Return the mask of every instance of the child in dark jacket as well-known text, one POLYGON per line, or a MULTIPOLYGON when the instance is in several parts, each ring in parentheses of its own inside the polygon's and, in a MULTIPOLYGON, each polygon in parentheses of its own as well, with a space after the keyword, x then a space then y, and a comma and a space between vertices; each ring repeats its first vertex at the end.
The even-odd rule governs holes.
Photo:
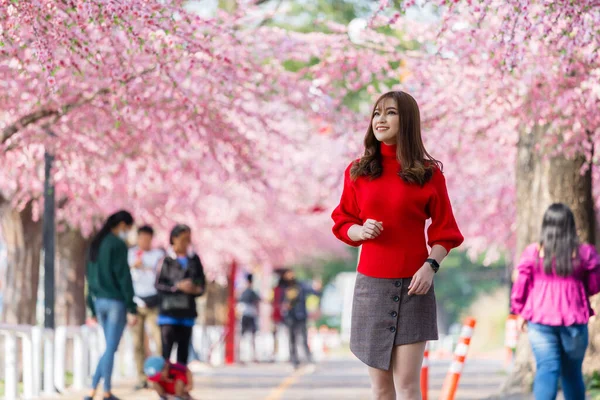
POLYGON ((191 372, 185 365, 170 362, 161 357, 154 356, 149 358, 145 361, 144 368, 144 372, 152 386, 159 396, 161 400, 166 399, 170 396, 175 396, 175 400, 191 400, 190 392, 193 388, 193 377, 191 372))
POLYGON ((187 365, 190 344, 197 314, 195 299, 203 294, 205 287, 205 277, 201 261, 198 255, 189 250, 191 243, 191 229, 187 225, 177 224, 171 232, 170 239, 171 246, 161 264, 157 273, 156 288, 160 296, 159 313, 157 322, 161 329, 162 343, 162 356, 166 359, 170 358, 173 346, 177 344, 177 362, 183 365, 187 365))

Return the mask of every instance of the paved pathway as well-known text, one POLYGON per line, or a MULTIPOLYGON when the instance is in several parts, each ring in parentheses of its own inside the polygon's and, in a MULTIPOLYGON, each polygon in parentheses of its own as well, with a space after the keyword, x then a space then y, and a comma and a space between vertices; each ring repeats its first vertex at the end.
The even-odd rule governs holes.
MULTIPOLYGON (((197 400, 310 400, 322 399, 341 400, 347 399, 356 400, 370 400, 369 380, 364 365, 351 356, 342 356, 328 359, 316 365, 306 365, 295 371, 288 364, 250 364, 243 366, 237 366, 213 368, 204 368, 195 375, 196 388, 193 394, 197 400)), ((456 400, 485 399, 494 393, 502 381, 501 362, 486 360, 468 360, 459 387, 456 400)), ((429 400, 437 400, 448 366, 448 361, 432 361, 429 374, 430 387, 429 400)), ((157 398, 149 391, 132 392, 132 384, 125 386, 121 385, 115 392, 122 400, 145 400, 157 398)), ((73 393, 59 397, 61 400, 81 399, 83 395, 73 393)))

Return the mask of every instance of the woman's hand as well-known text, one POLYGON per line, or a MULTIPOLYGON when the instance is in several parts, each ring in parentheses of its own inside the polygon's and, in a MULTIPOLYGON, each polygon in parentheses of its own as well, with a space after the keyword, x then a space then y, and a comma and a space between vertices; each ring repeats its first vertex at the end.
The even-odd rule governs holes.
POLYGON ((366 240, 373 239, 379 236, 383 230, 382 222, 379 222, 372 219, 367 219, 363 225, 360 232, 360 236, 362 240, 366 240))
POLYGON ((409 286, 408 295, 423 295, 427 293, 431 287, 433 282, 433 278, 435 273, 432 268, 430 264, 426 262, 417 272, 413 277, 409 286))
POLYGON ((183 292, 188 294, 194 291, 195 287, 191 279, 187 278, 189 279, 184 279, 180 281, 176 284, 176 287, 183 292))
POLYGON ((519 331, 523 333, 527 332, 527 320, 526 320, 520 316, 518 316, 517 321, 517 327, 519 331))
POLYGON ((194 284, 192 280, 188 278, 180 281, 176 284, 176 287, 181 291, 187 294, 195 295, 199 295, 203 293, 203 289, 202 286, 194 284))
POLYGON ((352 241, 356 242, 368 240, 373 239, 379 236, 383 230, 382 223, 371 219, 367 219, 363 225, 356 224, 350 227, 348 231, 348 236, 352 241))
POLYGON ((374 239, 380 235, 383 230, 382 223, 371 219, 367 219, 362 226, 357 224, 352 226, 348 232, 348 236, 354 241, 362 241, 367 240, 374 239))

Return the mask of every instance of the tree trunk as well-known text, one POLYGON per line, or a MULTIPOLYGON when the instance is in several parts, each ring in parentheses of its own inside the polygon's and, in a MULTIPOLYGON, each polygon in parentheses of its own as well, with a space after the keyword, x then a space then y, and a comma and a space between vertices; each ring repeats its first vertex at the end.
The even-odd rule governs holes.
POLYGON ((65 232, 57 233, 56 272, 56 301, 55 320, 57 326, 64 325, 82 325, 85 321, 86 316, 85 287, 85 263, 87 250, 90 241, 82 236, 78 230, 67 229, 65 232))
MULTIPOLYGON (((594 372, 600 372, 600 318, 597 316, 591 318, 589 325, 589 346, 586 355, 586 359, 584 360, 583 371, 586 374, 591 374, 594 372)), ((592 300, 592 304, 596 312, 600 314, 600 295, 596 295, 592 300)))
POLYGON ((204 323, 208 326, 225 326, 227 319, 227 288, 215 282, 208 282, 206 289, 206 299, 205 318, 204 323))
POLYGON ((2 321, 6 323, 19 324, 36 324, 36 309, 40 264, 40 257, 42 242, 42 220, 33 221, 32 208, 31 202, 20 212, 13 209, 9 201, 0 197, 0 230, 7 249, 7 256, 6 279, 4 288, 2 321))
MULTIPOLYGON (((571 208, 575 216, 579 237, 582 242, 595 243, 595 219, 592 186, 591 170, 581 175, 582 166, 586 163, 583 156, 570 159, 560 156, 545 159, 535 148, 546 131, 544 127, 537 127, 531 134, 521 133, 518 144, 516 186, 517 192, 517 239, 515 255, 518 259, 526 246, 539 240, 542 218, 547 207, 554 202, 563 202, 571 208)), ((526 335, 521 335, 517 348, 514 366, 503 387, 503 393, 529 391, 533 380, 534 366, 532 353, 526 335)))

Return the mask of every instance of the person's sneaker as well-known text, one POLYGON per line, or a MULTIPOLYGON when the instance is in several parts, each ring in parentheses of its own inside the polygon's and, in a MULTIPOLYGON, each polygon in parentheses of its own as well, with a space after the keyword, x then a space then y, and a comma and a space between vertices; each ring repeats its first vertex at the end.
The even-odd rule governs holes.
POLYGON ((136 391, 146 389, 150 388, 148 382, 140 382, 134 388, 136 391))

